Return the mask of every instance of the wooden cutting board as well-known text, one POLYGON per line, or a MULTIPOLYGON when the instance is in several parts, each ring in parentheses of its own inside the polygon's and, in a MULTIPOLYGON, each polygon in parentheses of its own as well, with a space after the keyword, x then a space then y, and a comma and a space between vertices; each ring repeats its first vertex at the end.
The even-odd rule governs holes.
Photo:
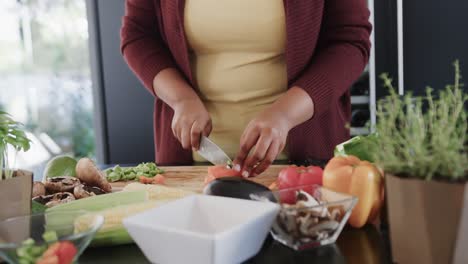
MULTIPOLYGON (((170 187, 174 187, 185 190, 196 192, 202 192, 204 179, 207 175, 208 166, 172 166, 170 167, 161 167, 165 171, 164 175, 166 179, 165 181, 165 185, 170 187)), ((285 165, 272 165, 263 173, 255 177, 249 179, 261 184, 268 186, 275 181, 280 170, 287 166, 285 165)), ((122 190, 126 185, 134 181, 130 181, 128 182, 117 182, 111 183, 114 192, 122 190)))

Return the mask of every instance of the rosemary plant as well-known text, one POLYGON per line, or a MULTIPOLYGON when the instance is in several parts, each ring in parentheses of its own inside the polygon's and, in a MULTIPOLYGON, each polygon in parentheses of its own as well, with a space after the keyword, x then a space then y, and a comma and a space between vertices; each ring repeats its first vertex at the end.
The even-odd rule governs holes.
POLYGON ((13 170, 14 164, 9 164, 8 150, 8 146, 12 147, 17 151, 25 151, 29 150, 30 146, 30 140, 26 137, 25 133, 21 124, 13 120, 9 114, 0 110, 0 181, 4 179, 8 179, 13 177, 13 170))
POLYGON ((451 181, 468 181, 467 124, 467 115, 466 104, 468 100, 468 95, 462 87, 459 61, 454 61, 455 77, 454 84, 448 85, 436 95, 433 94, 433 88, 426 87, 426 95, 422 97, 417 97, 410 94, 399 96, 392 84, 392 79, 386 74, 380 75, 385 87, 389 89, 391 95, 378 102, 376 130, 378 134, 379 151, 375 153, 377 163, 382 166, 387 173, 405 177, 413 177, 427 180, 436 179, 451 181))

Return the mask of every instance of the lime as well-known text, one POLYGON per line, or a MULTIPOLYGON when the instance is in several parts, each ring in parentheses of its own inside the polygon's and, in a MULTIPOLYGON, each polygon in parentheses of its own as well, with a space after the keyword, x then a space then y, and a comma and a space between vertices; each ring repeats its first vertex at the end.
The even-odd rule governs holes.
POLYGON ((61 155, 63 156, 57 156, 51 159, 47 164, 44 170, 43 175, 43 179, 45 182, 46 178, 49 178, 61 176, 70 176, 75 177, 76 174, 75 169, 77 162, 75 159, 69 156, 65 156, 61 155))

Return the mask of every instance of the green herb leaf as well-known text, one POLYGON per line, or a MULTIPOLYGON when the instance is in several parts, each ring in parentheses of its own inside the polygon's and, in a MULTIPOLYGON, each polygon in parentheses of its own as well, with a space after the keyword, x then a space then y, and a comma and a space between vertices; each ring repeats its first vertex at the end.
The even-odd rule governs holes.
POLYGON ((467 121, 468 114, 465 106, 468 101, 468 95, 462 88, 460 69, 458 61, 454 62, 455 74, 454 84, 448 85, 435 96, 431 87, 426 88, 426 93, 424 97, 407 94, 402 97, 398 96, 387 73, 380 75, 385 87, 389 89, 390 95, 384 99, 379 101, 377 107, 377 117, 376 130, 378 134, 378 150, 375 154, 375 159, 384 169, 388 173, 413 177, 430 180, 435 177, 451 181, 468 180, 467 121))

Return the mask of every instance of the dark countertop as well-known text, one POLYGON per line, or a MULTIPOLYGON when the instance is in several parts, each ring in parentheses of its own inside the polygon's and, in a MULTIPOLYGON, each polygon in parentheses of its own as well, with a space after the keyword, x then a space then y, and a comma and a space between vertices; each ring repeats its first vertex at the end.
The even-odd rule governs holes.
MULTIPOLYGON (((381 264, 391 263, 388 242, 388 236, 386 230, 380 231, 373 225, 368 225, 360 229, 345 228, 335 244, 297 252, 286 247, 276 242, 269 236, 265 242, 260 252, 254 257, 245 263, 257 264, 294 263, 304 263, 339 264, 343 263, 356 264, 381 264)), ((92 248, 88 248, 80 258, 79 263, 84 264, 90 263, 97 264, 111 263, 115 264, 140 263, 150 263, 136 245, 125 245, 123 246, 92 248)))

